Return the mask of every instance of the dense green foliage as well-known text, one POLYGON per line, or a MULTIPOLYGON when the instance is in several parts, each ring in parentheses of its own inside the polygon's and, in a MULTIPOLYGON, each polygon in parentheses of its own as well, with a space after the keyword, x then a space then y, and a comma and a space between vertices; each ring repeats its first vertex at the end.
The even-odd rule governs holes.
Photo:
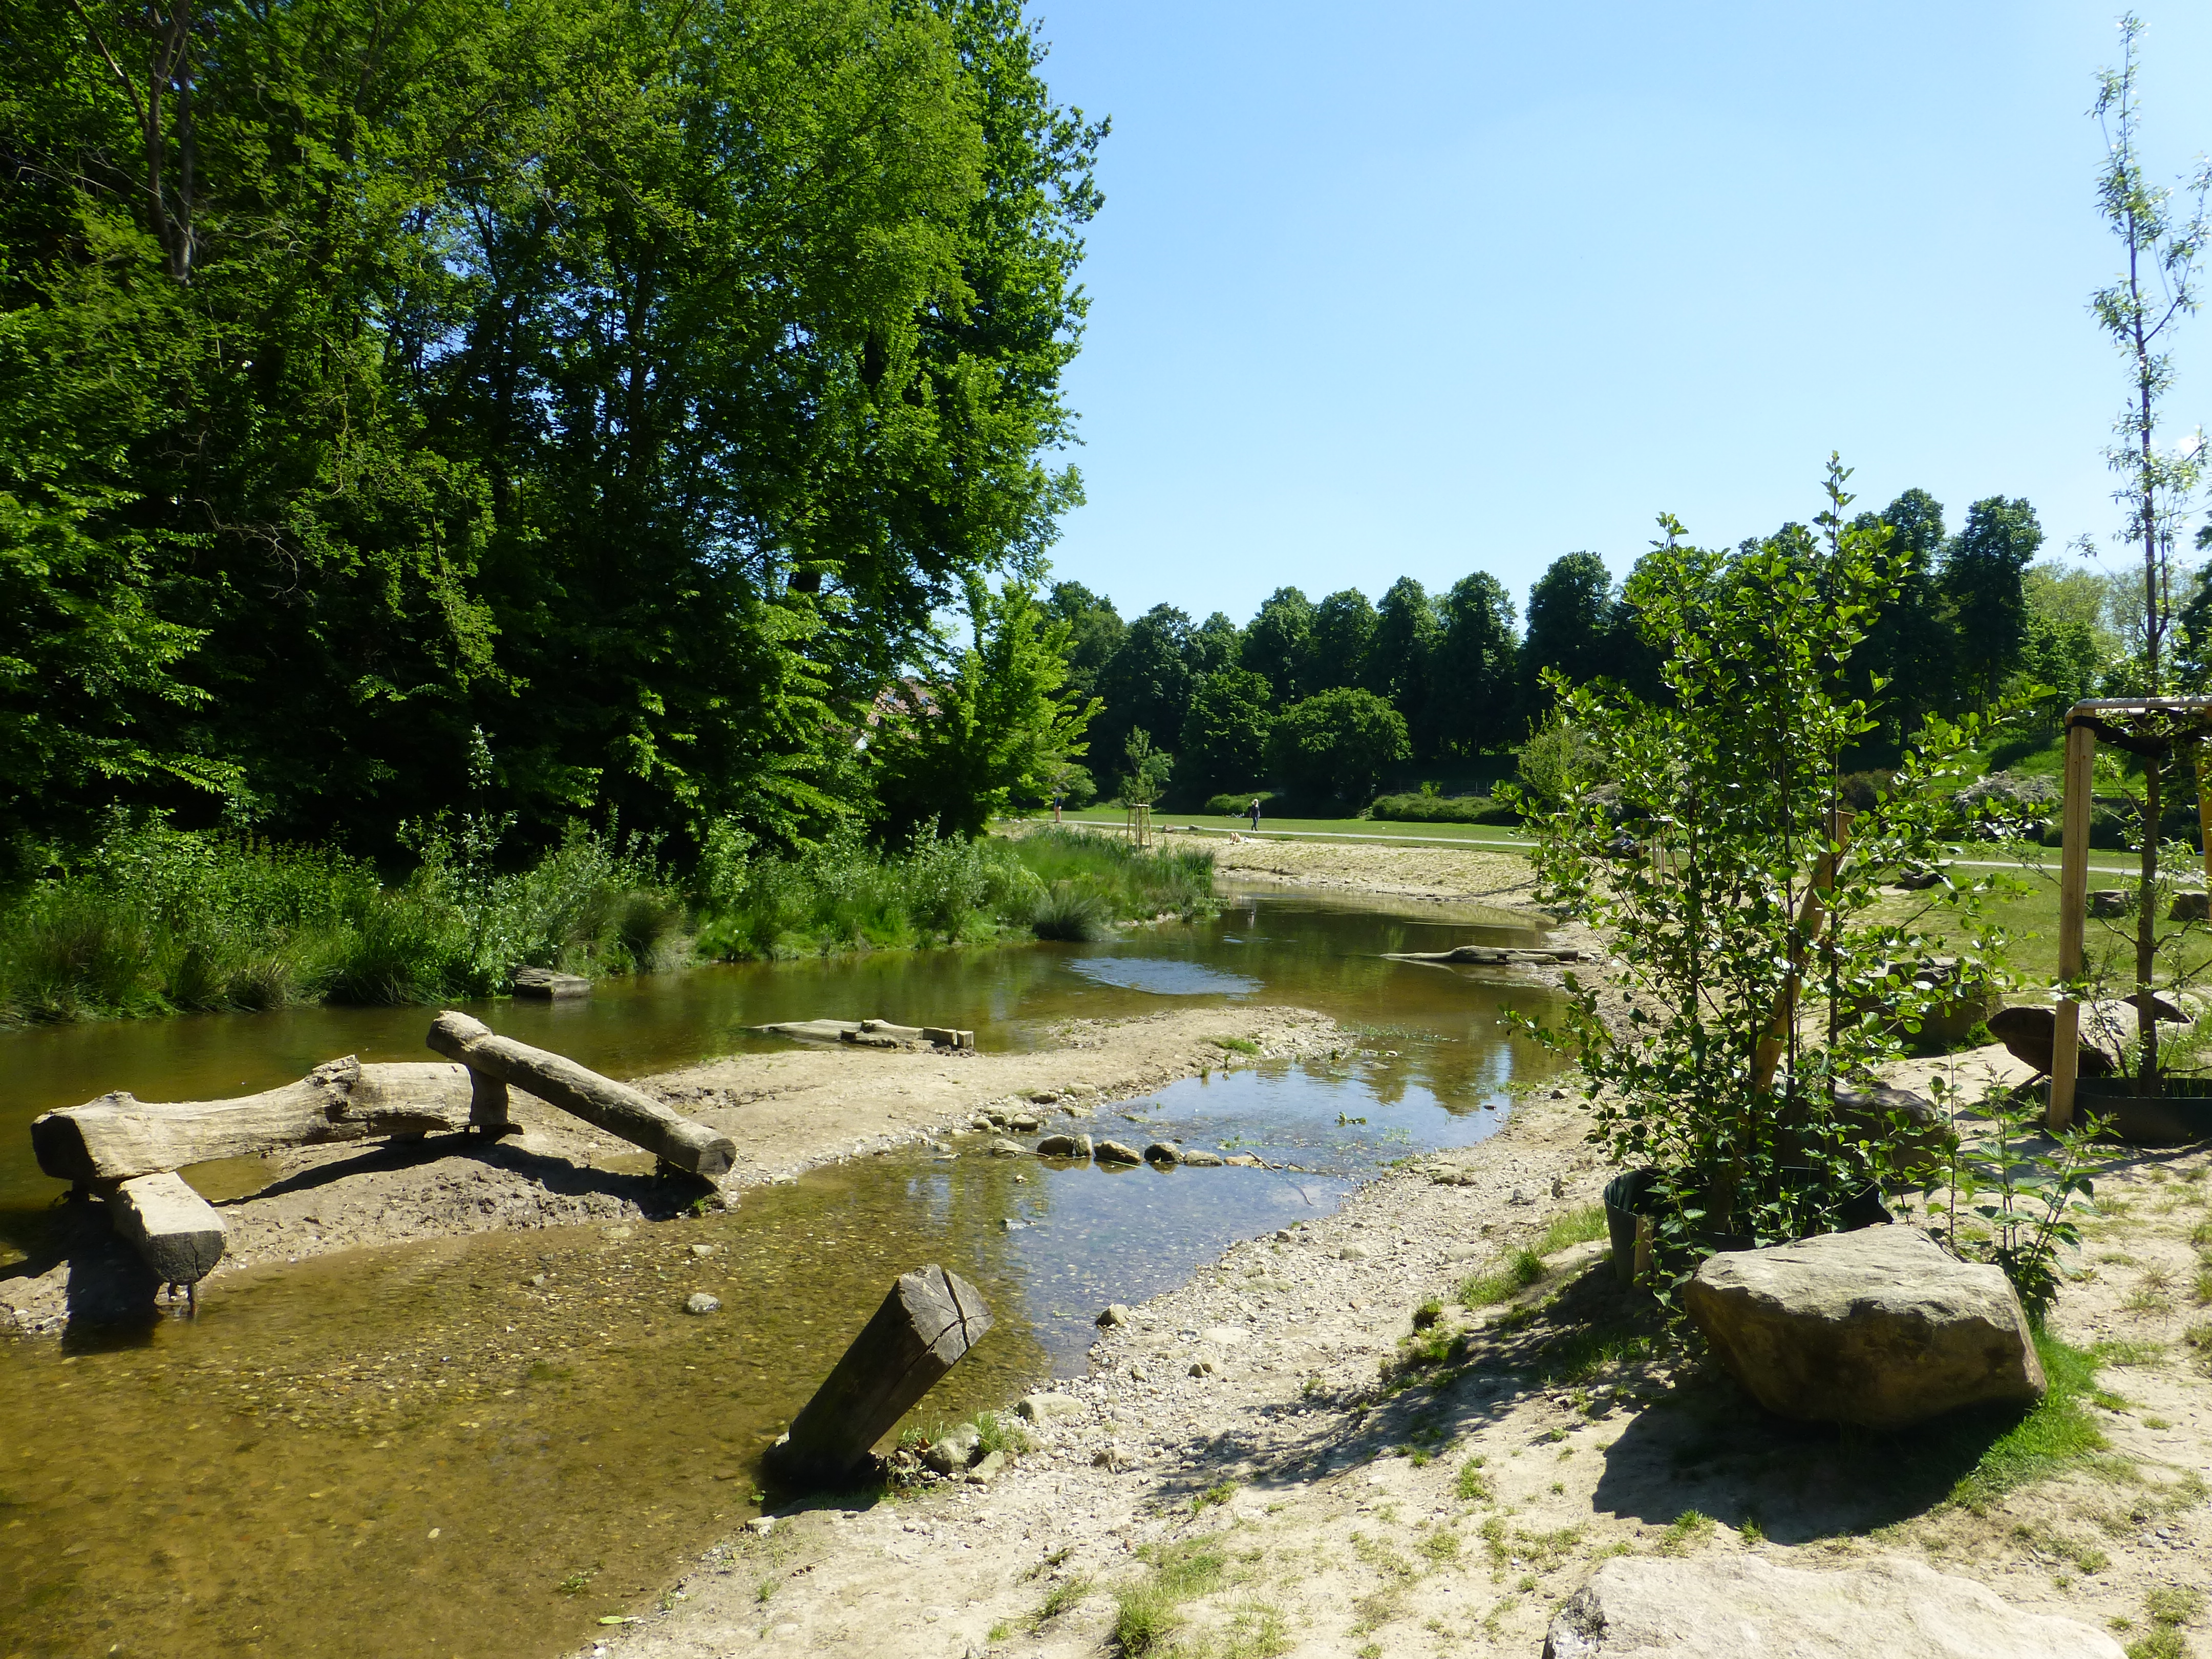
MULTIPOLYGON (((787 840, 871 807, 851 742, 885 685, 939 658, 932 620, 1005 572, 1033 578, 1079 481, 1042 459, 1072 435, 1059 386, 1085 313, 1075 276, 1101 129, 1054 105, 1018 0, 439 0, 396 9, 364 0, 148 8, 4 0, 0 200, 0 833, 33 866, 36 847, 83 843, 112 803, 392 854, 401 828, 461 798, 472 730, 486 732, 520 846, 551 846, 578 814, 695 842, 719 817, 787 840)), ((963 763, 988 799, 1013 763, 963 738, 963 763)))
POLYGON ((924 842, 905 853, 884 853, 850 837, 821 845, 795 857, 751 857, 726 840, 711 844, 702 863, 700 902, 708 914, 696 944, 700 954, 728 958, 799 957, 830 952, 1022 937, 1088 938, 1112 921, 1174 913, 1188 918, 1211 913, 1212 858, 1204 850, 1138 852, 1121 839, 1071 830, 1044 830, 1022 837, 924 842))
POLYGON ((1362 689, 1340 687, 1319 692, 1285 710, 1271 729, 1268 752, 1272 771, 1301 799, 1363 804, 1373 797, 1387 769, 1411 755, 1405 718, 1381 697, 1362 689))
POLYGON ((1118 839, 1068 831, 1006 839, 923 838, 902 851, 883 851, 849 832, 792 856, 761 848, 727 823, 713 831, 691 879, 679 884, 638 838, 618 842, 578 828, 526 869, 501 873, 492 866, 492 837, 477 823, 456 839, 434 839, 406 878, 386 885, 368 864, 337 853, 268 843, 223 832, 117 825, 70 867, 52 872, 0 911, 0 1024, 277 1006, 297 1003, 408 1004, 498 994, 526 963, 596 976, 665 967, 690 953, 722 958, 771 957, 1031 937, 1093 938, 1118 921, 1211 913, 1212 855, 1201 850, 1137 852, 1118 839))
POLYGON ((1519 815, 1509 804, 1488 795, 1448 797, 1434 791, 1379 795, 1374 799, 1369 814, 1375 820, 1417 823, 1510 823, 1517 822, 1519 815))
MULTIPOLYGON (((1899 1049, 1893 1021, 1911 1023, 1948 993, 1912 969, 1937 947, 1911 927, 1881 920, 1879 892, 1886 874, 1904 864, 1941 865, 1966 731, 1943 724, 1928 727, 1888 790, 1845 826, 1840 815, 1847 754, 1875 722, 1850 684, 1850 665, 1872 617, 1894 596, 1904 560, 1879 528, 1845 522, 1842 469, 1832 465, 1817 535, 1795 529, 1729 554, 1683 546, 1674 522, 1631 586, 1655 640, 1664 641, 1663 699, 1649 702, 1619 686, 1553 682, 1560 718, 1601 759, 1604 795, 1570 778, 1554 803, 1532 811, 1540 897, 1572 910, 1617 942, 1618 977, 1637 1002, 1627 1034, 1607 1023, 1595 985, 1570 977, 1565 1020, 1542 1037, 1575 1054, 1588 1080, 1597 1139, 1623 1168, 1662 1170, 1654 1205, 1662 1243, 1679 1261, 1747 1237, 1763 1243, 1828 1230, 1833 1207, 1865 1183, 1916 1174, 1907 1146, 1838 1097, 1899 1049), (1867 1004, 1882 1006, 1890 1020, 1861 1019, 1867 1004)), ((1972 930, 1974 892, 1962 875, 1938 901, 1966 909, 1954 932, 1972 930)), ((1994 970, 1978 955, 1954 958, 1966 982, 1981 985, 1994 970)))
POLYGON ((598 836, 578 828, 525 872, 495 873, 482 836, 431 841, 409 878, 387 887, 368 864, 337 853, 269 844, 221 831, 186 832, 160 826, 115 826, 83 856, 22 890, 0 915, 0 1022, 143 1015, 190 1010, 264 1008, 302 1002, 413 1003, 503 991, 514 967, 535 963, 590 975, 659 966, 684 918, 684 904, 645 844, 598 836))

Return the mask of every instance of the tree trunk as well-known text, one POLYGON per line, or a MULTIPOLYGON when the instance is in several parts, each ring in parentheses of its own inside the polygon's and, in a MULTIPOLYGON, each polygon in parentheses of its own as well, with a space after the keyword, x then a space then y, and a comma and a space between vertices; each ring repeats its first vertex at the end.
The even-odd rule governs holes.
POLYGON ((220 1158, 253 1156, 271 1150, 459 1129, 473 1121, 471 1077, 462 1066, 432 1063, 365 1065, 348 1055, 319 1066, 304 1079, 258 1095, 217 1102, 149 1104, 121 1091, 80 1106, 43 1114, 31 1126, 33 1146, 40 1168, 49 1176, 85 1186, 134 1178, 220 1158))
POLYGON ((131 1244, 164 1285, 191 1286, 214 1269, 224 1254, 227 1231, 218 1212, 173 1172, 143 1176, 121 1182, 106 1201, 111 1220, 117 1234, 131 1244))
POLYGON ((670 1165, 708 1178, 727 1172, 734 1159, 734 1141, 707 1126, 688 1120, 636 1090, 590 1071, 569 1059, 493 1033, 486 1025, 464 1014, 449 1011, 439 1015, 427 1036, 429 1047, 481 1074, 520 1090, 654 1153, 670 1165))

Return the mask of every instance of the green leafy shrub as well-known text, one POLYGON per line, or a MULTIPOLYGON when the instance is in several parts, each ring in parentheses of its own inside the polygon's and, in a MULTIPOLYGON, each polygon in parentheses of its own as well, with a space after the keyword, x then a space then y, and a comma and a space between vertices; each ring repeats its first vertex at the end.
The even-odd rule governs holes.
POLYGON ((1368 815, 1376 820, 1421 823, 1516 823, 1519 815, 1508 805, 1488 795, 1450 797, 1423 793, 1376 796, 1368 815))
POLYGON ((1371 800, 1387 769, 1411 755, 1406 720, 1389 702, 1364 689, 1340 688, 1322 692, 1282 711, 1271 730, 1267 748, 1271 771, 1302 799, 1330 798, 1348 803, 1371 800))
POLYGON ((1206 814, 1227 817, 1244 817, 1248 812, 1251 801, 1256 798, 1261 803, 1264 817, 1277 797, 1273 792, 1255 789, 1214 794, 1205 801, 1203 810, 1206 814))

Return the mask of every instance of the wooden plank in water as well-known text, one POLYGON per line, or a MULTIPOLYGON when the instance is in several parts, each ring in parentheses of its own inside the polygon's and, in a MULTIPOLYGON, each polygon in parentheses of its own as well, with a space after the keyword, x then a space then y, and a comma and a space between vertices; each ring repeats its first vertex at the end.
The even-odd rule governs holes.
POLYGON ((192 1285, 212 1271, 224 1255, 227 1230, 213 1206, 173 1171, 144 1176, 120 1182, 106 1201, 116 1233, 130 1243, 163 1284, 192 1285))

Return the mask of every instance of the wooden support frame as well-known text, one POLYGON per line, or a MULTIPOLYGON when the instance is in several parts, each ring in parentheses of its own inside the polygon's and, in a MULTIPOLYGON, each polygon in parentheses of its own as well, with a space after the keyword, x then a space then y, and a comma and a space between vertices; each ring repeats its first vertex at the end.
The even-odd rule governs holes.
MULTIPOLYGON (((2212 697, 2087 700, 2072 706, 2066 717, 2062 828, 2058 975, 2062 983, 2077 980, 2081 973, 2087 891, 2089 834, 2097 732, 2100 726, 2110 728, 2124 744, 2126 718, 2161 714, 2191 714, 2212 728, 2212 697)), ((2072 1125, 2079 1061, 2080 1004, 2077 999, 2063 995, 2057 1003, 2046 1122, 2053 1132, 2072 1125)), ((2205 754, 2200 747, 2197 757, 2200 823, 2208 888, 2212 890, 2212 805, 2205 796, 2205 754)))

